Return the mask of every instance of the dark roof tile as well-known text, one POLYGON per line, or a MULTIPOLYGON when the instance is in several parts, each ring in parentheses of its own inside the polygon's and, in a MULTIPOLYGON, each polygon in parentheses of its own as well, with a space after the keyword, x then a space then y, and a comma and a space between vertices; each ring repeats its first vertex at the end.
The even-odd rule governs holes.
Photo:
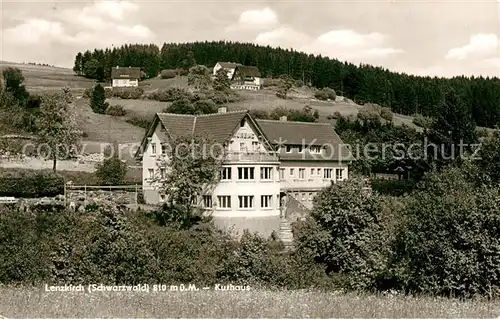
POLYGON ((128 79, 140 79, 141 77, 141 68, 139 67, 113 67, 111 70, 111 78, 114 79, 121 79, 119 78, 128 79))

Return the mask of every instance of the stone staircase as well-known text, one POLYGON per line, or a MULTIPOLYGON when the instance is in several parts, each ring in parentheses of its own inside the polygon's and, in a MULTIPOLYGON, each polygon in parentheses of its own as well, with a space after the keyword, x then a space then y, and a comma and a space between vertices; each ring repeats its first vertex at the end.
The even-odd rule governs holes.
POLYGON ((280 223, 280 227, 278 235, 280 239, 283 243, 285 247, 285 250, 293 250, 294 248, 293 238, 293 234, 290 221, 284 218, 282 218, 280 223))

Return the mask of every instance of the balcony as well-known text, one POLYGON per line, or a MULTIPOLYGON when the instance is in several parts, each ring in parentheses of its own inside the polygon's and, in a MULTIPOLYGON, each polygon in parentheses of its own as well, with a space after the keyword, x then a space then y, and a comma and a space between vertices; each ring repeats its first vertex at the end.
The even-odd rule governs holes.
POLYGON ((233 152, 226 154, 225 160, 228 162, 274 162, 278 163, 278 157, 274 155, 269 153, 249 152, 233 152))

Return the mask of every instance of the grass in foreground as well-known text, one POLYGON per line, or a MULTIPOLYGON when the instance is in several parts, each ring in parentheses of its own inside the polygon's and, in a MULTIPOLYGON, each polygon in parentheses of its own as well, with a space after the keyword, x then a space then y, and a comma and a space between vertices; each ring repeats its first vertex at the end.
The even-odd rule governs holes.
POLYGON ((423 318, 496 317, 500 314, 500 304, 486 301, 461 301, 442 298, 387 296, 325 293, 317 292, 282 291, 278 292, 264 291, 233 292, 213 291, 151 293, 97 293, 91 294, 79 292, 45 292, 40 288, 2 288, 0 292, 0 315, 7 318, 36 317, 208 317, 362 317, 419 317, 423 318))

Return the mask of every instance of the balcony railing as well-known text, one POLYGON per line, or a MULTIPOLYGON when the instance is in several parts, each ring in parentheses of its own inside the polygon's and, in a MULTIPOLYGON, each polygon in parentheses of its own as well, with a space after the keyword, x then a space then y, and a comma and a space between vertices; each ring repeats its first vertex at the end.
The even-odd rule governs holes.
POLYGON ((247 152, 232 152, 227 154, 226 155, 226 161, 235 162, 278 162, 278 157, 272 154, 267 153, 251 152, 245 153, 247 152))

